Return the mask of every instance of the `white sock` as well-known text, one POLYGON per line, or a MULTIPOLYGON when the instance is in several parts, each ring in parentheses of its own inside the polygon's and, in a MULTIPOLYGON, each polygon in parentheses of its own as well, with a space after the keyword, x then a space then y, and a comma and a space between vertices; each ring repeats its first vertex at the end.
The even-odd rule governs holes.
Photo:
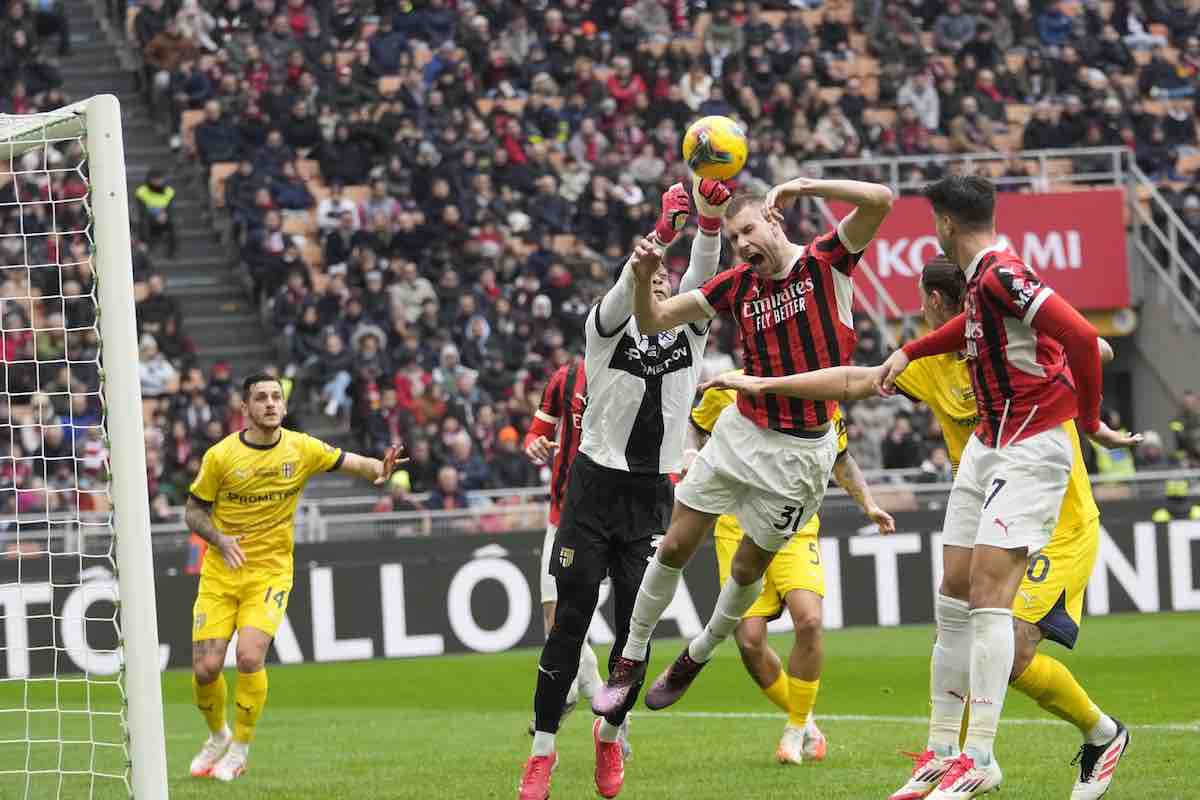
POLYGON ((815 735, 819 733, 819 729, 815 722, 815 714, 810 713, 807 719, 805 727, 806 734, 811 735, 815 735))
POLYGON ((710 659, 716 647, 730 635, 761 593, 763 585, 762 578, 747 586, 740 585, 730 577, 723 585, 713 612, 702 633, 690 643, 688 652, 691 658, 698 663, 706 662, 710 659))
POLYGON ((631 616, 629 633, 622 652, 624 658, 643 662, 646 658, 648 644, 655 626, 673 598, 683 570, 662 564, 656 554, 650 561, 646 569, 639 589, 631 616))
POLYGON ((247 757, 249 752, 250 747, 249 743, 238 742, 235 740, 230 745, 229 752, 233 752, 240 753, 243 757, 247 757))
POLYGON ((1091 745, 1098 746, 1105 745, 1115 737, 1118 731, 1117 724, 1112 718, 1102 712, 1100 719, 1095 726, 1086 733, 1085 738, 1086 743, 1091 745))
POLYGON ((577 680, 580 692, 586 699, 591 699, 603 682, 598 670, 598 660, 594 651, 586 639, 581 650, 577 680))
POLYGON ((580 684, 578 676, 573 680, 569 688, 565 702, 568 706, 573 703, 577 703, 580 695, 580 684))
POLYGON ((536 756, 547 756, 555 753, 555 734, 540 731, 536 731, 534 735, 531 751, 531 755, 536 756))
POLYGON ((931 700, 931 715, 928 747, 940 756, 954 755, 958 752, 960 731, 965 701, 970 689, 970 666, 972 639, 969 603, 939 593, 935 602, 935 615, 937 622, 937 637, 932 651, 930 688, 931 700))
POLYGON ((605 719, 601 719, 599 728, 598 737, 600 741, 610 743, 618 741, 621 730, 621 726, 614 726, 605 719))
POLYGON ((978 608, 970 611, 972 635, 970 692, 971 690, 971 710, 964 750, 979 764, 986 764, 990 762, 1014 658, 1015 644, 1011 608, 978 608))

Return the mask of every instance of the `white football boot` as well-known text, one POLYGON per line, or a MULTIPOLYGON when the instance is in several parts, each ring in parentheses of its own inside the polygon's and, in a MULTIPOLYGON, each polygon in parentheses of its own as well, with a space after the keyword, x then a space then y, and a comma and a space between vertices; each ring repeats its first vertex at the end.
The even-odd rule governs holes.
POLYGON ((951 764, 949 769, 936 789, 927 796, 927 800, 970 800, 998 789, 1002 781, 1002 773, 994 756, 987 765, 977 765, 971 756, 961 753, 951 764))
POLYGON ((918 753, 907 753, 913 760, 913 769, 909 780, 899 789, 890 796, 888 800, 920 800, 937 788, 942 779, 949 770, 958 755, 939 756, 931 748, 918 753))
POLYGON ((819 762, 825 760, 827 753, 827 742, 826 738, 815 722, 814 716, 810 714, 805 727, 805 734, 803 752, 804 760, 812 762, 819 762))
POLYGON ((241 776, 245 771, 247 765, 249 745, 233 742, 225 754, 212 769, 211 777, 222 782, 230 782, 241 776))
POLYGON ((1110 787, 1116 769, 1128 747, 1130 738, 1127 728, 1118 720, 1114 720, 1117 725, 1117 734, 1107 743, 1099 746, 1084 744, 1071 764, 1080 764, 1080 777, 1074 786, 1070 800, 1096 800, 1104 796, 1110 787))
POLYGON ((213 768, 225 753, 232 741, 232 735, 227 725, 220 732, 211 734, 199 752, 193 759, 190 766, 190 773, 192 777, 208 777, 211 773, 213 768))
POLYGON ((803 763, 804 759, 805 728, 787 725, 779 742, 776 753, 776 759, 780 764, 789 765, 799 765, 803 763))

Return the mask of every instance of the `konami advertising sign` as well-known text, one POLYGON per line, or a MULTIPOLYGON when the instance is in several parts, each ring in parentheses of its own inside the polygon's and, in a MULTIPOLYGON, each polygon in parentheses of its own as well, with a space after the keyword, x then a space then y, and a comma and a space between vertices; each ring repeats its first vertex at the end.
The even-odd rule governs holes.
MULTIPOLYGON (((1122 191, 1108 189, 1065 193, 1031 194, 1002 193, 997 196, 997 229, 1008 245, 1052 287, 1079 310, 1105 310, 1129 307, 1130 297, 1122 191)), ((906 313, 920 313, 918 282, 924 264, 939 252, 930 205, 923 197, 903 197, 896 201, 887 219, 865 252, 864 261, 871 267, 893 300, 906 313)), ((855 281, 857 288, 870 297, 874 293, 870 283, 862 277, 855 281)), ((835 213, 844 217, 849 207, 833 203, 835 213)))

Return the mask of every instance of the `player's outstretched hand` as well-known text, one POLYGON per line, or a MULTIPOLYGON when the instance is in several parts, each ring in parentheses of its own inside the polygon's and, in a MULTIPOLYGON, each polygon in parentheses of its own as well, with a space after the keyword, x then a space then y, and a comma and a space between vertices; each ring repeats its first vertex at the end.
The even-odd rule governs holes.
POLYGON ((876 374, 874 380, 875 387, 880 396, 889 397, 895 394, 895 381, 908 365, 910 360, 903 350, 895 350, 883 364, 876 368, 876 374))
POLYGON ((644 283, 649 283, 660 265, 662 256, 662 250, 648 238, 642 238, 636 243, 632 259, 632 267, 637 280, 644 283))
POLYGON ((216 546, 229 567, 234 570, 239 569, 246 563, 246 559, 237 539, 232 536, 222 535, 220 539, 217 541, 216 546))
POLYGON ((715 225, 716 233, 720 233, 720 222, 723 217, 732 193, 728 187, 720 181, 702 178, 697 175, 692 174, 692 196, 703 228, 707 229, 709 233, 714 232, 710 229, 715 225))
POLYGON ((542 465, 548 462, 553 456, 559 445, 543 435, 533 440, 525 450, 526 454, 535 465, 542 465))
POLYGON ((878 526, 880 535, 889 535, 895 533, 896 529, 894 518, 886 511, 876 505, 867 510, 867 516, 878 526))
POLYGON ((387 449, 381 463, 379 476, 374 480, 374 484, 378 486, 386 483, 391 477, 398 466, 408 463, 409 460, 406 455, 403 445, 393 445, 387 449))
POLYGON ((702 384, 699 388, 701 393, 711 389, 730 389, 756 397, 762 393, 760 388, 754 380, 740 371, 730 371, 717 376, 702 384))
POLYGON ((1142 434, 1132 434, 1112 429, 1102 422, 1096 432, 1088 434, 1088 438, 1095 444, 1107 449, 1134 448, 1141 444, 1144 438, 1142 434))

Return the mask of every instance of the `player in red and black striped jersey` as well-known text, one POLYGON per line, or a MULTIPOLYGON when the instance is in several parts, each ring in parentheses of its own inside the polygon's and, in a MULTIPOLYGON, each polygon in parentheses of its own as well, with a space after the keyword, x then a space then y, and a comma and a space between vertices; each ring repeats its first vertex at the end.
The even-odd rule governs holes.
MULTIPOLYGON (((611 670, 609 682, 593 699, 593 710, 602 713, 623 703, 644 672, 649 636, 674 594, 682 569, 722 513, 736 514, 744 532, 709 624, 646 693, 646 705, 661 709, 679 699, 720 642, 727 638, 761 592, 762 577, 775 554, 817 513, 837 455, 837 436, 830 423, 833 403, 742 396, 717 419, 710 437, 677 489, 670 527, 645 572, 634 608, 628 640, 622 651, 623 668, 611 670)), ((650 335, 681 325, 706 322, 720 313, 729 314, 737 328, 747 375, 778 376, 847 363, 854 349, 851 276, 861 254, 890 210, 893 195, 886 186, 856 181, 800 178, 773 188, 766 196, 745 195, 732 199, 723 227, 740 265, 715 276, 699 289, 664 299, 652 296, 648 270, 638 270, 634 307, 638 329, 650 335), (783 210, 802 195, 849 203, 856 208, 833 229, 804 245, 790 242, 781 226, 783 210)))
MULTIPOLYGON (((932 707, 929 742, 914 773, 890 800, 967 800, 998 788, 1003 776, 992 752, 1015 653, 1012 605, 1029 563, 1049 542, 1057 523, 1074 459, 1074 448, 1062 423, 1075 418, 1079 429, 1107 448, 1134 446, 1141 438, 1114 432, 1100 421, 1100 349, 1096 330, 999 241, 995 228, 995 188, 983 177, 951 176, 926 187, 924 194, 931 201, 939 245, 966 277, 965 311, 936 330, 896 351, 877 371, 879 387, 887 395, 910 360, 951 352, 966 351, 980 422, 962 454, 943 525, 943 577, 935 607, 939 631, 931 663, 932 707), (964 749, 957 752, 964 698, 970 698, 971 708, 964 749)), ((1085 755, 1095 764, 1116 764, 1128 741, 1128 733, 1117 721, 1085 755)), ((1095 798, 1103 794, 1111 777, 1085 765, 1073 798, 1095 798)))
POLYGON ((526 452, 536 464, 545 463, 553 452, 551 471, 551 497, 549 520, 551 525, 558 525, 562 500, 565 494, 569 469, 579 447, 583 412, 586 404, 587 382, 583 358, 576 358, 555 371, 543 392, 540 404, 524 443, 526 452), (551 440, 557 428, 557 443, 551 440))

